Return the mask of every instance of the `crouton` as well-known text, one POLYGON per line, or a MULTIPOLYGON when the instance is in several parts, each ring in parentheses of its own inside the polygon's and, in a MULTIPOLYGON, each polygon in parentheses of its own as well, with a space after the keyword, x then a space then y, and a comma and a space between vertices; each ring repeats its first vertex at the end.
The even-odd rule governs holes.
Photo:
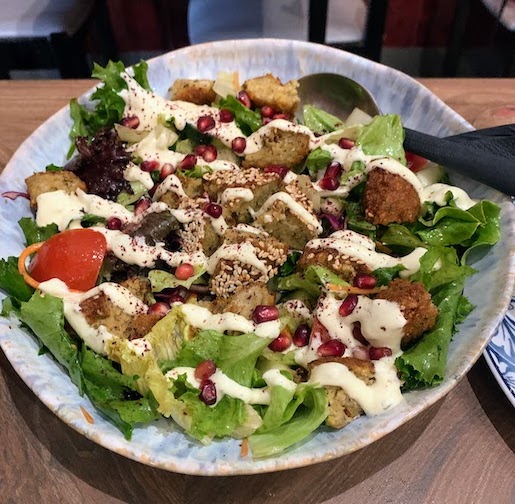
POLYGON ((403 329, 403 337, 401 343, 403 348, 415 341, 425 332, 433 328, 435 324, 438 313, 438 309, 432 302, 431 297, 421 282, 410 282, 404 279, 395 279, 383 290, 377 294, 376 299, 383 299, 398 303, 403 314, 407 321, 403 329))
MULTIPOLYGON (((328 400, 328 416, 325 423, 330 427, 337 429, 342 428, 359 416, 364 412, 356 401, 348 396, 346 392, 339 387, 333 386, 325 386, 328 400)), ((317 360, 309 364, 310 370, 319 365, 328 362, 337 362, 344 365, 360 379, 368 385, 374 382, 374 367, 372 362, 348 357, 326 357, 317 360)))
POLYGON ((253 311, 257 305, 271 305, 275 303, 275 295, 270 293, 264 282, 254 282, 247 285, 242 285, 236 288, 234 292, 226 298, 220 297, 213 302, 212 309, 214 313, 219 313, 230 312, 238 314, 248 319, 251 319, 253 311))
POLYGON ((371 274, 371 270, 366 265, 340 253, 337 250, 329 248, 325 249, 314 249, 307 247, 303 252, 297 264, 297 270, 302 271, 311 265, 319 265, 327 268, 336 274, 342 277, 347 281, 352 283, 353 278, 359 273, 371 274))
POLYGON ((30 197, 30 205, 33 209, 37 208, 37 197, 41 194, 48 192, 59 190, 62 190, 70 194, 74 193, 78 189, 85 191, 87 190, 86 184, 76 175, 72 172, 67 170, 63 170, 59 171, 51 171, 34 173, 25 180, 27 186, 27 190, 30 197))
POLYGON ((245 263, 243 254, 241 259, 219 259, 210 282, 210 290, 217 296, 226 298, 233 294, 240 286, 249 286, 256 282, 266 283, 271 278, 277 274, 278 267, 286 261, 288 249, 287 245, 271 237, 258 234, 248 233, 232 229, 226 233, 223 247, 231 248, 235 245, 249 244, 252 250, 252 255, 259 260, 264 268, 258 267, 254 264, 245 263))
POLYGON ((293 116, 299 105, 300 101, 297 90, 299 85, 296 80, 292 80, 283 85, 281 80, 270 74, 244 81, 243 88, 246 91, 254 105, 260 107, 264 105, 269 105, 276 111, 284 113, 293 116))
POLYGON ((413 185, 397 174, 391 173, 381 168, 374 168, 369 174, 366 184, 363 199, 365 219, 375 225, 387 225, 393 223, 406 223, 415 222, 419 217, 421 210, 421 204, 419 196, 413 185))
POLYGON ((126 312, 111 302, 103 292, 99 294, 88 298, 80 303, 81 311, 88 323, 95 328, 101 326, 105 326, 108 331, 116 336, 126 339, 133 339, 142 337, 149 332, 152 327, 161 317, 160 315, 143 313, 134 315, 127 314, 126 312))
POLYGON ((199 218, 184 224, 184 228, 179 233, 178 232, 183 251, 187 253, 193 253, 201 251, 208 257, 213 254, 222 243, 222 237, 218 235, 211 222, 211 219, 206 215, 199 215, 199 218))
POLYGON ((193 79, 177 79, 170 88, 171 98, 173 100, 178 100, 190 102, 199 105, 210 104, 214 102, 216 98, 216 94, 213 88, 215 82, 211 80, 193 79))
POLYGON ((139 276, 133 276, 130 277, 125 280, 120 282, 120 285, 127 289, 135 296, 142 301, 147 304, 151 304, 151 294, 152 294, 150 281, 146 278, 139 276))
POLYGON ((262 148, 255 153, 249 154, 245 157, 242 163, 242 167, 253 167, 264 168, 269 165, 283 165, 292 168, 302 163, 309 153, 309 137, 301 133, 280 130, 273 127, 267 136, 264 137, 262 148))
POLYGON ((312 239, 317 237, 322 231, 322 227, 314 211, 313 203, 307 195, 300 189, 301 185, 297 182, 287 185, 284 191, 273 194, 256 214, 256 218, 253 225, 263 229, 271 235, 279 239, 294 249, 301 250, 312 239))
MULTIPOLYGON (((197 198, 201 196, 203 192, 203 186, 202 179, 185 176, 178 172, 176 174, 182 185, 185 194, 190 198, 197 198)), ((175 192, 172 191, 168 191, 161 196, 159 200, 163 202, 173 209, 178 208, 183 198, 175 192)))
POLYGON ((261 207, 268 197, 282 188, 282 181, 278 174, 274 173, 266 173, 257 168, 248 168, 240 170, 220 170, 204 176, 204 187, 212 200, 220 202, 223 208, 225 219, 229 217, 234 221, 238 223, 249 223, 251 219, 251 215, 250 210, 256 210, 261 207), (252 199, 248 200, 245 198, 238 196, 238 191, 234 191, 232 196, 230 189, 241 189, 252 190, 252 199))

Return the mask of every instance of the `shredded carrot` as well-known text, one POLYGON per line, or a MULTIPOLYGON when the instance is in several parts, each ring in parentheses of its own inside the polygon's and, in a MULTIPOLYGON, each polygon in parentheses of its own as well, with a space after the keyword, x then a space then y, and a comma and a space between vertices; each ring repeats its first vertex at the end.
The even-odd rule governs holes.
POLYGON ((86 409, 82 406, 80 406, 81 411, 85 418, 88 423, 93 424, 95 423, 94 419, 86 409))
POLYGON ((248 443, 248 439, 246 438, 245 438, 242 440, 240 453, 241 458, 243 458, 247 457, 249 449, 248 443))
POLYGON ((26 262, 30 255, 38 251, 45 242, 39 242, 31 245, 24 249, 20 255, 18 261, 18 270, 24 279, 27 284, 34 288, 38 288, 40 282, 37 281, 28 274, 26 267, 26 262))
POLYGON ((380 288, 382 287, 378 287, 371 289, 365 289, 356 287, 349 285, 339 285, 330 283, 327 286, 330 292, 345 292, 349 294, 364 294, 364 295, 377 293, 384 289, 380 288))

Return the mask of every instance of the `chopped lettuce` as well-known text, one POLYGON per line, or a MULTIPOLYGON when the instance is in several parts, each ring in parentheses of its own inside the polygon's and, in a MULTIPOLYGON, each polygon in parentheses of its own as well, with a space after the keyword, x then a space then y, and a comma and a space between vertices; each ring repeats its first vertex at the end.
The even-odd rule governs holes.
MULTIPOLYGON (((121 75, 126 69, 121 61, 115 62, 109 61, 105 68, 95 63, 91 77, 100 79, 104 85, 99 86, 91 96, 91 100, 95 102, 95 107, 91 109, 78 103, 76 99, 70 100, 70 114, 73 122, 70 134, 72 144, 68 153, 69 158, 73 153, 75 148, 74 141, 79 136, 92 136, 100 129, 104 127, 112 127, 116 123, 121 121, 125 107, 125 103, 119 92, 127 88, 127 84, 121 75)), ((150 90, 146 75, 148 67, 147 63, 143 61, 133 67, 135 81, 145 89, 150 90)))
MULTIPOLYGON (((278 454, 307 437, 323 423, 327 416, 327 409, 328 405, 326 391, 322 388, 315 388, 304 385, 297 388, 297 398, 284 409, 284 418, 288 417, 293 409, 294 413, 290 420, 281 423, 280 412, 274 414, 275 424, 281 424, 262 433, 256 433, 248 438, 251 451, 254 458, 260 458, 269 457, 278 454), (301 404, 295 408, 300 400, 301 404)), ((284 405, 285 400, 283 397, 281 403, 278 408, 284 405)))
POLYGON ((319 147, 309 153, 306 159, 305 165, 308 170, 311 177, 315 178, 319 170, 325 169, 332 159, 332 156, 329 151, 323 149, 319 147))
POLYGON ((395 114, 388 114, 375 116, 371 123, 364 127, 356 142, 362 149, 365 154, 370 155, 382 155, 391 157, 406 165, 406 160, 403 146, 404 138, 404 129, 403 129, 400 116, 395 114))
POLYGON ((262 119, 260 113, 252 110, 246 107, 232 95, 228 95, 225 99, 220 100, 218 104, 219 108, 230 110, 234 115, 236 124, 241 130, 247 136, 256 131, 262 126, 262 119))
POLYGON ((0 288, 11 297, 11 302, 17 307, 20 302, 29 300, 35 290, 24 282, 23 276, 18 272, 18 258, 12 256, 5 259, 0 259, 0 288))
POLYGON ((197 283, 200 278, 206 271, 205 267, 196 265, 194 274, 186 280, 180 280, 174 275, 165 271, 156 269, 149 272, 148 277, 151 284, 151 288, 153 292, 160 292, 165 289, 170 288, 174 288, 179 286, 183 286, 189 288, 192 284, 197 283))
POLYGON ((303 114, 304 124, 315 133, 320 134, 330 133, 342 127, 343 125, 343 121, 337 117, 315 106, 307 104, 303 106, 303 114))

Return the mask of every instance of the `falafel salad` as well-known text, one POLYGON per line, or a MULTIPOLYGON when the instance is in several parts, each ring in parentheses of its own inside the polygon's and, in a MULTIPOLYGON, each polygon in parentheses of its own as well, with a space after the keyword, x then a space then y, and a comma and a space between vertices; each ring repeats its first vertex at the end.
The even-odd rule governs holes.
POLYGON ((344 121, 310 104, 301 108, 295 79, 286 83, 271 74, 240 80, 237 72, 220 72, 215 80, 181 79, 171 83, 168 99, 150 90, 145 62, 126 70, 121 62, 111 62, 104 68, 96 64, 92 75, 102 81, 87 101, 72 100, 69 160, 64 166, 49 165, 26 179, 26 193, 4 193, 13 206, 26 196, 34 215, 19 220, 27 244, 20 256, 0 259, 0 287, 6 295, 1 314, 33 332, 46 358, 52 356, 99 413, 130 439, 134 429, 164 417, 203 445, 225 437, 242 439, 242 456, 273 457, 310 437, 318 428, 341 429, 362 415, 379 415, 402 404, 404 391, 436 386, 444 379, 448 347, 459 325, 474 308, 463 294, 465 279, 476 272, 467 262, 473 249, 493 246, 500 237, 499 207, 492 202, 472 200, 465 191, 450 184, 443 168, 403 150, 404 133, 399 115, 370 116, 357 109, 344 121))

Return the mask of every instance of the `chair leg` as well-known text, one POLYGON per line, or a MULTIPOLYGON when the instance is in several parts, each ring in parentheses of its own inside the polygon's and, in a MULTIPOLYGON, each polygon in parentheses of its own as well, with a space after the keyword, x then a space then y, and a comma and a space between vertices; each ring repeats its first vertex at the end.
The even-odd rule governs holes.
POLYGON ((57 65, 60 71, 62 78, 89 78, 90 72, 86 57, 80 43, 77 38, 68 36, 66 33, 58 33, 50 35, 50 41, 56 60, 57 65))

